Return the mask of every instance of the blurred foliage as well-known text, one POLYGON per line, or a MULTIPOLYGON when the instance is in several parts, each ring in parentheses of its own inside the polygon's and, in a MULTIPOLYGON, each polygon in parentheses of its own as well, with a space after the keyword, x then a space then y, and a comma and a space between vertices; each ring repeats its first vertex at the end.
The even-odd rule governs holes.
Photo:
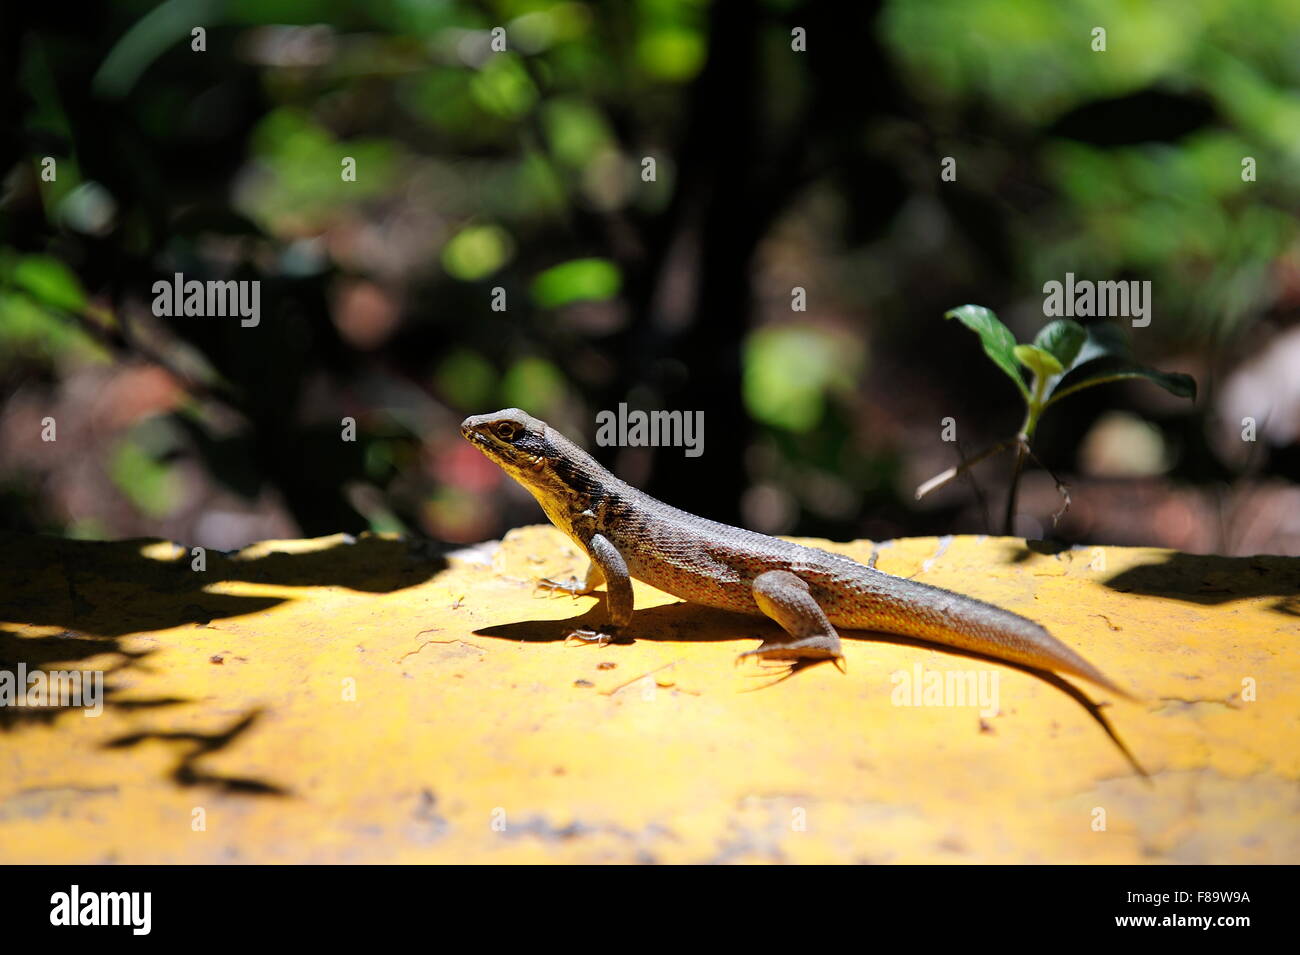
MULTIPOLYGON (((1191 0, 1175 3, 1135 4, 1112 0, 1068 4, 1039 0, 1011 4, 990 0, 888 4, 881 25, 906 65, 919 97, 941 111, 980 101, 1023 136, 1043 128, 1050 137, 1040 144, 1043 180, 1065 201, 1054 204, 1055 223, 1033 218, 1019 238, 1022 275, 1140 273, 1162 289, 1162 308, 1175 317, 1171 337, 1222 338, 1271 300, 1269 264, 1295 249, 1294 207, 1300 190, 1300 63, 1295 54, 1300 11, 1290 0, 1191 0), (1243 182, 1240 162, 1249 155, 1263 171, 1255 183, 1243 182), (1087 42, 1097 26, 1107 29, 1107 50, 1093 53, 1087 42)), ((989 170, 1003 176, 1015 161, 1014 153, 989 170)))
POLYGON ((617 267, 607 260, 593 258, 569 261, 541 272, 532 282, 532 299, 541 308, 555 308, 581 301, 600 301, 612 298, 618 293, 620 286, 620 276, 617 267))
MULTIPOLYGON (((1062 276, 1153 281, 1156 319, 1135 344, 1143 362, 1193 371, 1209 386, 1196 413, 1155 405, 1143 411, 1179 449, 1177 478, 1210 486, 1236 473, 1206 438, 1216 380, 1297 314, 1300 260, 1294 209, 1300 198, 1300 8, 1291 0, 1203 0, 1142 4, 1116 0, 904 0, 857 4, 795 0, 636 0, 628 3, 432 0, 125 0, 70 17, 55 8, 23 11, 10 31, 0 207, 0 521, 79 535, 157 534, 230 548, 257 537, 383 527, 463 540, 487 537, 536 513, 457 437, 462 415, 518 404, 578 437, 589 433, 593 411, 618 405, 706 410, 707 455, 696 461, 666 448, 648 464, 595 448, 669 501, 770 530, 856 536, 984 528, 958 501, 916 511, 909 485, 950 462, 934 422, 987 399, 987 413, 961 419, 964 441, 1002 436, 1023 411, 972 347, 949 340, 939 316, 959 301, 989 302, 1022 340, 1042 326, 1041 285, 1062 276), (151 284, 180 272, 188 278, 261 281, 261 323, 153 317, 151 284), (45 415, 61 419, 57 446, 38 437, 45 415), (807 288, 808 311, 791 310, 791 287, 807 288), (956 182, 939 179, 942 158, 957 158, 956 182), (793 28, 807 29, 808 52, 791 51, 793 28), (191 49, 194 26, 207 29, 204 51, 191 49), (345 418, 357 421, 356 442, 341 440, 345 418), (1106 29, 1106 51, 1092 50, 1094 27, 1106 29), (1243 158, 1255 161, 1258 181, 1243 181, 1243 158)), ((1034 447, 1043 460, 1064 469, 1108 403, 1148 400, 1129 394, 1080 400, 1034 447)))
POLYGON ((782 324, 760 328, 749 337, 746 345, 744 391, 746 406, 755 419, 768 425, 796 432, 809 432, 824 420, 828 397, 835 394, 842 396, 851 394, 860 368, 860 344, 847 336, 834 334, 814 326, 782 324))

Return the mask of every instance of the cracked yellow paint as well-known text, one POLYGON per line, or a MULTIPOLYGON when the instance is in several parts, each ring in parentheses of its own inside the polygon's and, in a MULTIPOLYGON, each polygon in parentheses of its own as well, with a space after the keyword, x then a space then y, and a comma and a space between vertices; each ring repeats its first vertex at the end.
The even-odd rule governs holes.
MULTIPOLYGON (((732 661, 772 625, 682 604, 637 583, 634 643, 603 648, 564 646, 566 627, 603 619, 596 599, 540 595, 533 582, 586 566, 571 544, 548 526, 515 530, 504 541, 446 555, 382 537, 263 543, 192 570, 196 556, 166 542, 94 543, 0 536, 0 668, 106 670, 104 715, 0 706, 0 862, 637 862, 1300 862, 1300 559, 1196 557, 1152 549, 1096 548, 1041 554, 1012 539, 906 539, 879 546, 877 567, 989 600, 1038 620, 1146 702, 1116 702, 1101 711, 1152 777, 1144 782, 1080 701, 1031 673, 879 635, 845 634, 848 675, 817 666, 777 684, 732 661), (917 674, 970 674, 999 690, 996 713, 968 705, 900 706, 891 674, 917 674)), ((873 544, 827 545, 866 561, 873 544)))

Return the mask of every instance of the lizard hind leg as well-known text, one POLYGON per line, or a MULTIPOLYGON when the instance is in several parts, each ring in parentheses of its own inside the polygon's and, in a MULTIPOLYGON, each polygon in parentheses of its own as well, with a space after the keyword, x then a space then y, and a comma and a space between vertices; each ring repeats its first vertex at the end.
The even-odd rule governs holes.
POLYGON ((807 583, 790 571, 772 570, 759 575, 753 582, 752 591, 756 604, 763 613, 781 626, 788 636, 765 640, 757 649, 739 655, 738 661, 750 657, 763 661, 788 661, 798 663, 831 660, 843 671, 843 656, 838 634, 813 596, 807 583))

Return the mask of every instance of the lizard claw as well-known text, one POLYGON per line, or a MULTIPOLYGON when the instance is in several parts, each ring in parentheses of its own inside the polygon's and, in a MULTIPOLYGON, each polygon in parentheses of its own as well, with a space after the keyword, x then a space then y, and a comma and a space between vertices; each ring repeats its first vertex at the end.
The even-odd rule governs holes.
POLYGON ((825 661, 819 660, 802 659, 786 661, 782 664, 774 663, 761 664, 759 669, 746 675, 748 676, 770 678, 760 685, 750 686, 740 692, 751 692, 772 687, 789 679, 800 671, 825 661))
POLYGON ((736 665, 749 658, 755 659, 761 668, 772 669, 787 667, 799 669, 805 666, 828 661, 832 662, 841 673, 846 673, 845 659, 838 646, 838 640, 833 646, 818 638, 810 640, 780 643, 767 640, 756 649, 739 654, 735 661, 736 665))

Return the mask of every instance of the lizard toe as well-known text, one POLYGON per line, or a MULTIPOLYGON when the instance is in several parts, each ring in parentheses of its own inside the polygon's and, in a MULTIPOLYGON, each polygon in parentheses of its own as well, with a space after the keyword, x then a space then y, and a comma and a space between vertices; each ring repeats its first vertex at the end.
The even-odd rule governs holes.
POLYGON ((840 649, 838 639, 817 635, 796 640, 780 642, 774 641, 765 641, 756 649, 739 654, 736 660, 737 664, 746 659, 752 658, 761 663, 772 661, 777 662, 806 661, 810 662, 828 660, 835 662, 836 666, 843 671, 843 655, 840 649))
POLYGON ((535 583, 535 591, 540 590, 551 596, 559 594, 565 594, 576 597, 584 595, 589 592, 583 587, 582 583, 575 578, 571 578, 566 581, 558 581, 551 578, 542 578, 535 583))

